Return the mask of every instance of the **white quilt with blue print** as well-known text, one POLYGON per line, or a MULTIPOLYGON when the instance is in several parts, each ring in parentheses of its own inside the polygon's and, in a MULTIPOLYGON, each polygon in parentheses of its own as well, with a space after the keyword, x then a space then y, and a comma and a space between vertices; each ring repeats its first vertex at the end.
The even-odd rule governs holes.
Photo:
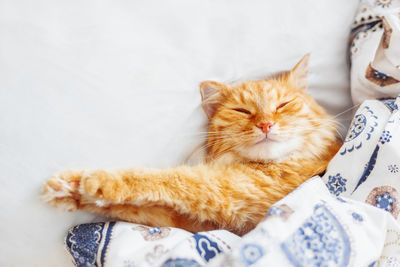
POLYGON ((400 200, 400 110, 400 97, 394 99, 365 101, 355 115, 344 144, 331 162, 324 177, 313 177, 272 207, 257 228, 241 238, 227 231, 219 230, 193 234, 183 230, 167 227, 154 227, 122 222, 111 222, 79 225, 71 229, 66 238, 66 245, 77 266, 133 267, 138 266, 271 266, 400 266, 400 226, 399 222, 400 200))

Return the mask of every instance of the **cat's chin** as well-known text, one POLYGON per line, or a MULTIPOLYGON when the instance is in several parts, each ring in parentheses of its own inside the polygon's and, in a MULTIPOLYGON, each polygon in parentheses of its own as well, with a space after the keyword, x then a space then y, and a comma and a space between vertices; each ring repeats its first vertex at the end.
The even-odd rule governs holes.
POLYGON ((264 138, 257 141, 254 144, 237 148, 237 150, 241 155, 250 160, 255 161, 259 161, 268 162, 273 161, 278 162, 283 161, 290 158, 293 153, 298 150, 301 146, 302 140, 299 138, 293 138, 289 140, 285 140, 283 141, 272 138, 264 138))
POLYGON ((262 145, 270 143, 277 143, 282 142, 282 141, 272 138, 267 138, 263 137, 258 141, 256 141, 254 145, 262 145))

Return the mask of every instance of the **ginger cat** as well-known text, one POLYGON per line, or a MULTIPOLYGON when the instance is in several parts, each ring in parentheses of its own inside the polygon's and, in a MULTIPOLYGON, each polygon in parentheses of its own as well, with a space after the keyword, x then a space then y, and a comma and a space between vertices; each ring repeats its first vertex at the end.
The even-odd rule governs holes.
POLYGON ((169 226, 182 228, 194 232, 215 229, 226 229, 240 235, 247 233, 259 223, 271 206, 309 178, 324 171, 342 143, 337 139, 336 122, 306 93, 309 55, 306 55, 291 71, 268 80, 249 81, 236 85, 221 84, 213 81, 206 81, 200 84, 203 107, 210 120, 207 144, 207 156, 206 163, 195 166, 183 166, 167 169, 150 169, 136 168, 111 171, 102 170, 88 171, 67 171, 56 174, 46 182, 43 188, 43 198, 50 204, 69 211, 80 209, 132 222, 156 226, 169 226))

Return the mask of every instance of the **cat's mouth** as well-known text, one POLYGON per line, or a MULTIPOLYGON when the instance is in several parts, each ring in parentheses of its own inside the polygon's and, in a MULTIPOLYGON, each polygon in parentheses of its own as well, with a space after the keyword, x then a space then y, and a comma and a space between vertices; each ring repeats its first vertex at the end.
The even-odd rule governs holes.
POLYGON ((256 140, 255 145, 262 144, 270 143, 272 142, 276 143, 280 141, 278 140, 273 137, 265 135, 266 136, 262 136, 260 139, 256 140))

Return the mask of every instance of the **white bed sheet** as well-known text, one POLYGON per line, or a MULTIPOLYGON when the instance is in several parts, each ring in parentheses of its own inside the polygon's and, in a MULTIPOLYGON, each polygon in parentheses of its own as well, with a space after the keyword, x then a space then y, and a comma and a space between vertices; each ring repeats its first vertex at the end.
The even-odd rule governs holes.
MULTIPOLYGON (((75 224, 94 221, 97 217, 82 212, 65 213, 44 205, 39 198, 41 183, 54 172, 70 168, 108 168, 138 166, 166 167, 182 162, 201 141, 196 132, 205 131, 206 119, 200 107, 199 82, 208 79, 228 81, 263 77, 273 72, 291 68, 306 52, 311 52, 310 92, 334 115, 351 106, 346 48, 349 30, 358 4, 358 0, 284 0, 276 1, 200 0, 120 1, 36 0, 0 0, 0 223, 0 266, 71 266, 71 262, 64 250, 62 241, 67 229, 75 224)), ((342 118, 346 126, 350 113, 342 118)))

